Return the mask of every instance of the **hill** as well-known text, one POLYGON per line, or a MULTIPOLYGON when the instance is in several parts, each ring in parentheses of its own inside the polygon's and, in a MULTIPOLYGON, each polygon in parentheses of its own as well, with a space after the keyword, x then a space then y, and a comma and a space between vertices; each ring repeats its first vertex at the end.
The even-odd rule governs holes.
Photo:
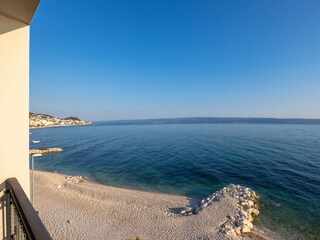
POLYGON ((46 114, 39 113, 34 113, 30 112, 29 115, 29 128, 41 128, 50 127, 69 126, 73 126, 88 125, 92 124, 92 122, 88 122, 78 119, 80 118, 74 117, 62 118, 56 117, 46 114))

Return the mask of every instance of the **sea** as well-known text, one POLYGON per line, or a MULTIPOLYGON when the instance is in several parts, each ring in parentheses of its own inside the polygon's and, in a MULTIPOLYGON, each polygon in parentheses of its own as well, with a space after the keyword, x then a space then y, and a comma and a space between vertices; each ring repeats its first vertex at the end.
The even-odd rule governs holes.
POLYGON ((47 128, 31 130, 30 140, 40 140, 39 144, 30 144, 30 148, 49 147, 59 147, 64 149, 62 153, 49 154, 35 159, 35 168, 39 170, 51 171, 71 175, 80 175, 85 176, 94 181, 113 186, 134 189, 182 195, 200 199, 205 197, 230 183, 243 185, 252 188, 261 196, 260 215, 253 221, 257 227, 265 231, 270 230, 278 235, 282 239, 320 239, 320 125, 286 124, 153 124, 111 124, 107 122, 97 122, 92 125, 84 126, 47 128))

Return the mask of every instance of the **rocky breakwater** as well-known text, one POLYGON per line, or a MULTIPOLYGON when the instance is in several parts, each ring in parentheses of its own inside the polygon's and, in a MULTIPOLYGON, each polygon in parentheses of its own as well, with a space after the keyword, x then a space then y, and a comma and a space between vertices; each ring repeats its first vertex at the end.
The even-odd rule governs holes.
POLYGON ((232 216, 226 216, 226 220, 220 227, 220 231, 225 234, 230 236, 234 236, 250 232, 253 228, 253 223, 254 217, 259 214, 259 196, 252 189, 238 185, 231 184, 214 193, 201 201, 199 206, 194 208, 188 207, 181 211, 181 215, 182 214, 187 216, 200 213, 202 211, 207 207, 216 201, 218 201, 225 197, 229 197, 233 198, 237 200, 238 205, 235 211, 232 216))
POLYGON ((45 154, 54 153, 61 152, 64 150, 61 148, 41 148, 37 149, 33 149, 29 150, 29 155, 40 154, 45 154))

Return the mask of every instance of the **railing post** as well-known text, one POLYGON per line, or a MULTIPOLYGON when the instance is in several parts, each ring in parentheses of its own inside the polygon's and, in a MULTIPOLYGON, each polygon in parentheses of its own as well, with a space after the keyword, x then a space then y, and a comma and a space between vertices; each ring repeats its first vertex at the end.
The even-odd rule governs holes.
POLYGON ((6 183, 6 230, 7 240, 11 240, 11 198, 10 185, 7 180, 6 183))

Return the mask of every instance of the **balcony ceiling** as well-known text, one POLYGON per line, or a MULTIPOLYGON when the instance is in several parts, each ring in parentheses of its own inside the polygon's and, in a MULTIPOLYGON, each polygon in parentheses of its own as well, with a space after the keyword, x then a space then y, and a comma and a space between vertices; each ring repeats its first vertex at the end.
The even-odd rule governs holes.
POLYGON ((40 0, 0 0, 0 15, 2 15, 6 17, 8 17, 26 24, 30 24, 38 6, 40 2, 40 0))

